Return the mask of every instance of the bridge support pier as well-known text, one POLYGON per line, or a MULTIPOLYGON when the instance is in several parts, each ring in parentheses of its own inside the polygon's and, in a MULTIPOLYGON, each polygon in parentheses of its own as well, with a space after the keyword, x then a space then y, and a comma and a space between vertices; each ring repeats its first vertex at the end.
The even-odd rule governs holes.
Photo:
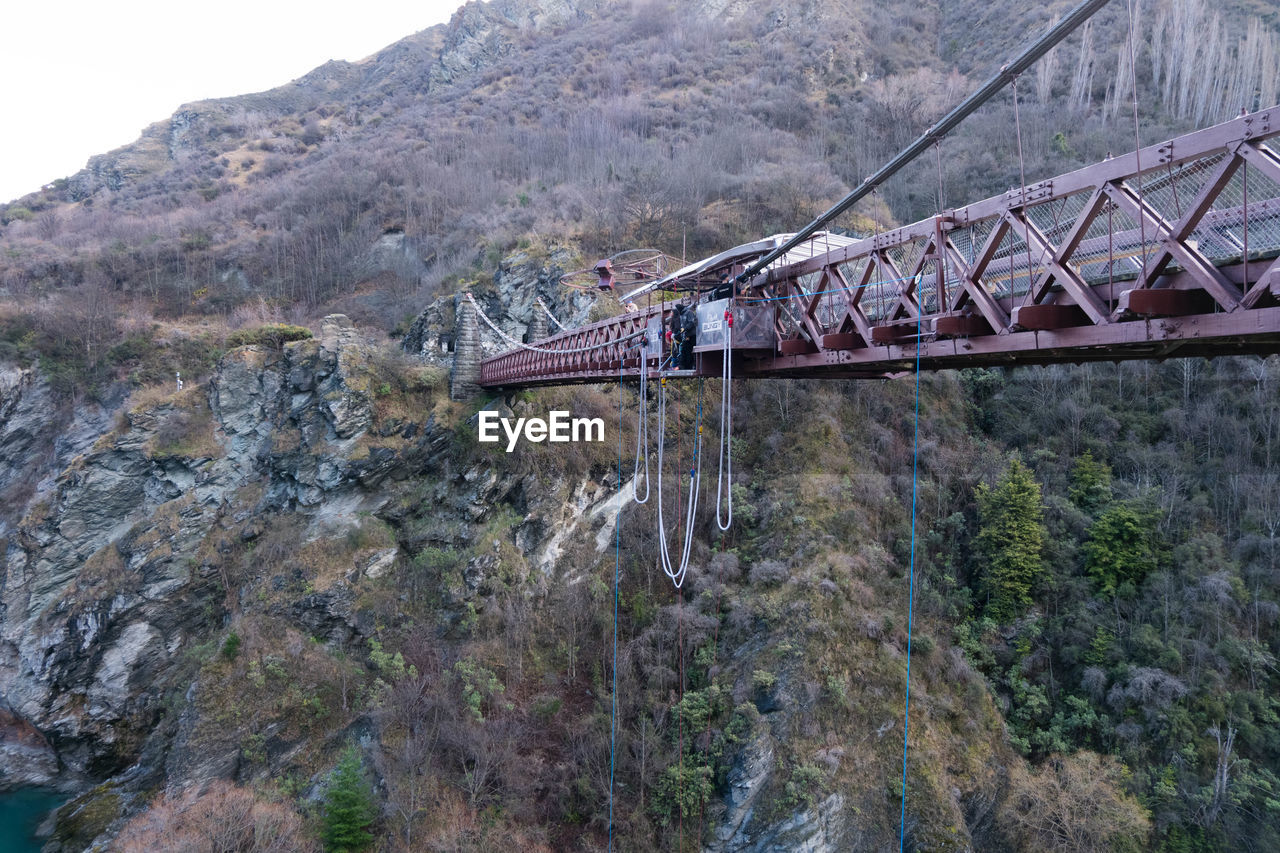
POLYGON ((479 321, 474 308, 470 302, 461 295, 455 298, 454 356, 450 377, 450 399, 457 401, 467 400, 481 393, 481 389, 478 383, 483 355, 480 344, 479 321))
POLYGON ((545 339, 549 336, 549 323, 546 314, 539 306, 535 306, 531 320, 528 326, 527 341, 529 343, 545 339))

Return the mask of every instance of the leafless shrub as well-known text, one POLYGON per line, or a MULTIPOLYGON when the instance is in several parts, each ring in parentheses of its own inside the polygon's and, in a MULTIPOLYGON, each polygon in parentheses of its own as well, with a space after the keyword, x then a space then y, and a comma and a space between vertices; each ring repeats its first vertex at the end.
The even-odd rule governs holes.
POLYGON ((1102 699, 1108 680, 1107 674, 1102 668, 1095 666, 1090 666, 1085 669, 1081 678, 1081 688, 1087 692, 1096 702, 1102 699))
POLYGON ((749 571, 749 582, 754 586, 767 586, 779 584, 786 580, 790 573, 786 565, 779 560, 764 560, 753 565, 749 571))
POLYGON ((737 555, 729 552, 719 552, 712 556, 707 566, 708 573, 718 581, 725 582, 736 579, 740 572, 740 565, 737 555))
POLYGON ((192 787, 184 793, 164 795, 146 810, 130 820, 117 838, 116 848, 124 853, 150 853, 161 850, 177 853, 222 853, 226 851, 242 851, 246 853, 289 853, 318 850, 318 846, 305 834, 300 816, 287 806, 259 798, 250 790, 218 779, 201 790, 192 787))
POLYGON ((952 682, 958 684, 967 683, 973 676, 973 671, 968 662, 962 649, 958 647, 952 647, 947 649, 945 657, 947 678, 952 682))
POLYGON ((1174 701, 1187 693, 1187 688, 1184 682, 1161 669, 1149 667, 1138 667, 1132 671, 1125 691, 1128 698, 1137 703, 1145 710, 1166 708, 1174 701))
POLYGON ((999 812, 998 820, 1006 832, 1019 842, 1019 848, 1049 851, 1100 851, 1144 844, 1150 829, 1149 820, 1140 805, 1122 791, 1123 770, 1114 759, 1085 751, 1069 757, 1053 757, 1042 768, 1034 770, 1019 762, 1010 771, 1010 792, 1006 807, 999 812))

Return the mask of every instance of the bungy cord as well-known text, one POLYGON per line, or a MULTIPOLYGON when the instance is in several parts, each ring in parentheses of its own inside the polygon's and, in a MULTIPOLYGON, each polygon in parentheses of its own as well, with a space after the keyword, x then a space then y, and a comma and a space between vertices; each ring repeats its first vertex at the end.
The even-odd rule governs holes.
POLYGON ((639 407, 636 454, 633 476, 633 498, 637 504, 646 504, 650 494, 649 455, 647 392, 648 382, 648 341, 646 337, 639 346, 639 407), (644 474, 645 490, 643 499, 638 492, 638 483, 642 455, 644 462, 644 474))
POLYGON ((657 503, 658 533, 662 568, 677 589, 682 587, 688 568, 693 538, 693 527, 700 489, 701 461, 700 451, 701 443, 702 384, 699 382, 699 401, 697 409, 693 467, 691 477, 685 523, 685 535, 678 567, 672 561, 668 544, 663 510, 662 481, 666 411, 665 378, 659 378, 659 419, 657 503))
POLYGON ((720 435, 720 445, 718 457, 719 466, 716 499, 716 520, 719 530, 726 531, 732 526, 733 501, 732 496, 732 457, 731 450, 732 426, 732 399, 731 390, 732 370, 731 365, 732 357, 731 342, 733 318, 731 307, 726 307, 724 316, 725 328, 722 367, 722 389, 720 435), (727 510, 727 517, 722 520, 721 515, 722 493, 727 510))

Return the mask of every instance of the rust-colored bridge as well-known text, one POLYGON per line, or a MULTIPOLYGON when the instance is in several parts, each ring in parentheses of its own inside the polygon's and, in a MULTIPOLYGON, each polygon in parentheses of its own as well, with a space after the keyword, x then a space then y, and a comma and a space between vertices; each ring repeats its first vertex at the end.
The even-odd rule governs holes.
MULTIPOLYGON (((855 240, 817 235, 800 250, 783 256, 746 283, 734 300, 733 369, 736 376, 878 377, 921 369, 1280 352, 1280 107, 1273 107, 884 233, 855 240)), ((565 332, 483 361, 478 384, 499 387, 609 381, 640 369, 637 340, 646 333, 653 345, 676 303, 664 303, 565 332)), ((695 375, 720 375, 723 349, 716 331, 727 303, 702 303, 695 375)), ((719 269, 699 269, 703 281, 745 269, 739 257, 719 269)), ((662 362, 654 355, 645 367, 652 374, 662 362)))

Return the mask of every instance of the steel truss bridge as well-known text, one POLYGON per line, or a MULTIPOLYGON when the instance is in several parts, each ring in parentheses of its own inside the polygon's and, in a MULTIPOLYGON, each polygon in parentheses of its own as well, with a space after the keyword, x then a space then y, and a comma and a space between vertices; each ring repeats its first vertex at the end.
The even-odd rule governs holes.
MULTIPOLYGON (((720 376, 724 355, 722 320, 726 308, 733 310, 732 371, 738 377, 886 377, 909 371, 970 367, 1280 352, 1280 105, 1057 176, 884 233, 851 240, 818 233, 747 280, 732 300, 700 304, 696 366, 682 375, 720 376)), ((492 388, 619 380, 621 373, 656 375, 663 362, 661 331, 678 303, 696 303, 696 293, 683 300, 656 304, 546 338, 481 362, 479 385, 492 388), (646 335, 651 348, 642 367, 638 342, 646 335)), ((722 269, 698 269, 703 279, 742 274, 750 260, 730 254, 722 269)))

